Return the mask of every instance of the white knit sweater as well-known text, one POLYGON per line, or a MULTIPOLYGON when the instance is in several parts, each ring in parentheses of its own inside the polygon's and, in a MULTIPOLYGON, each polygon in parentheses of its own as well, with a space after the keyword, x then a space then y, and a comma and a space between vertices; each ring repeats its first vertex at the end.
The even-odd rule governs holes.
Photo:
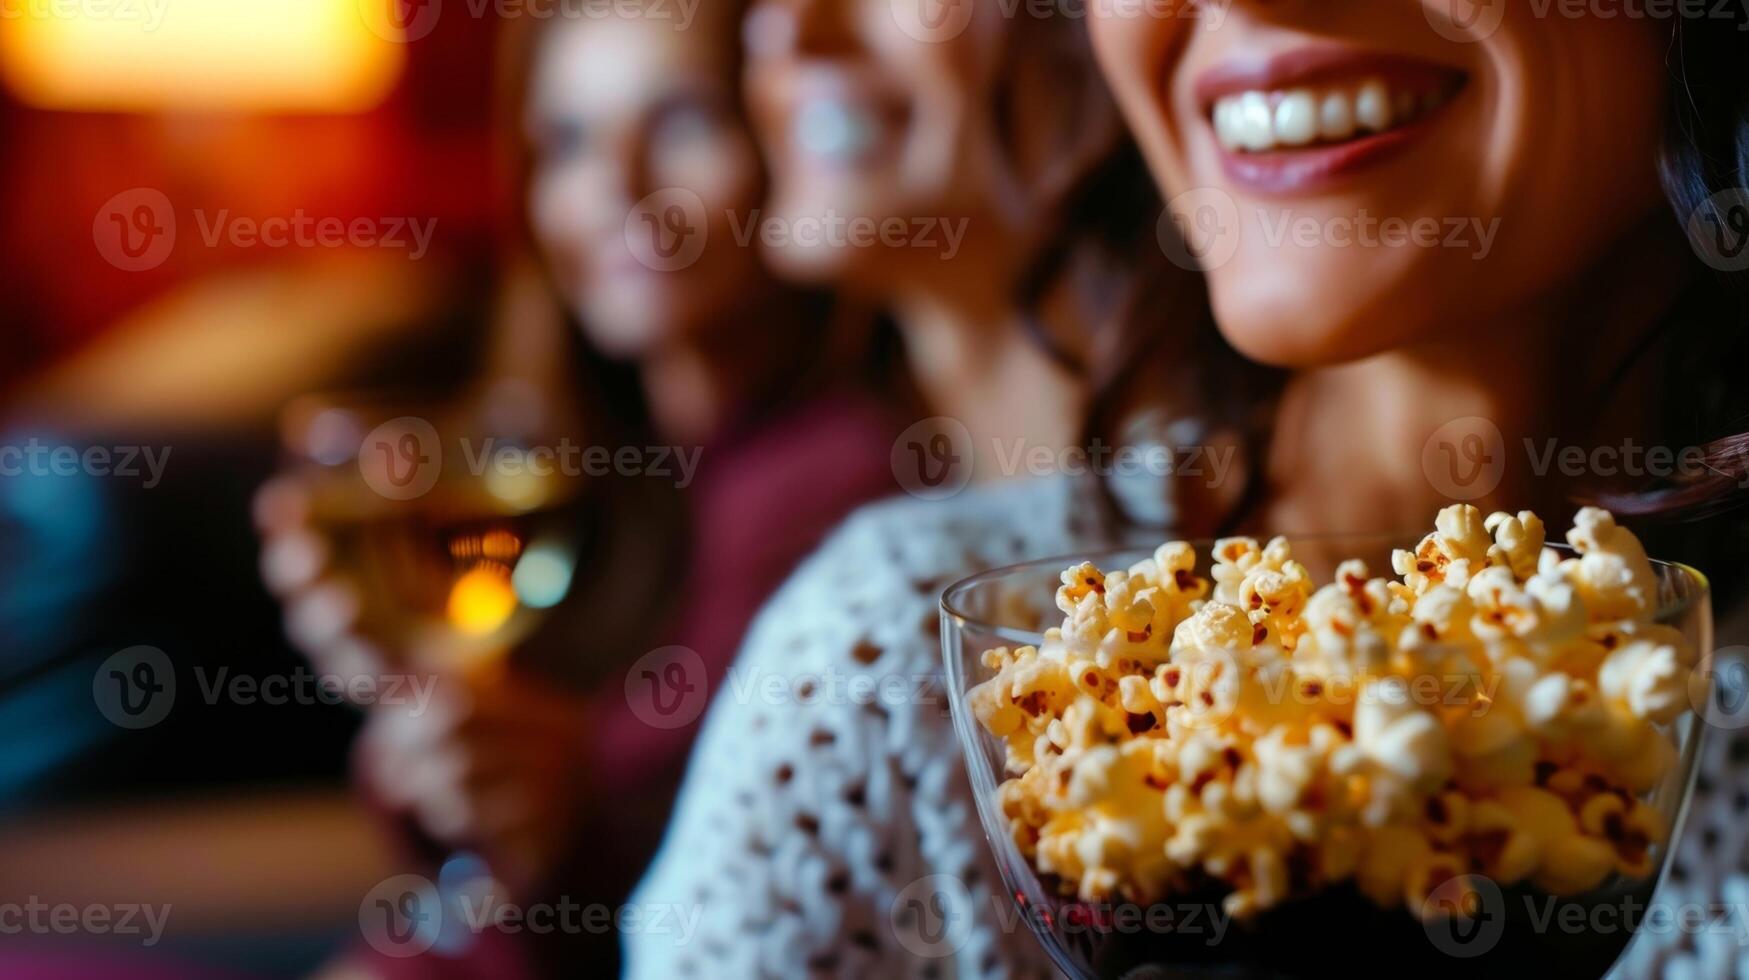
MULTIPOLYGON (((943 587, 983 569, 1106 546, 1110 536, 1092 521, 1071 519, 1071 482, 1053 479, 972 490, 944 502, 894 500, 862 509, 804 563, 759 615, 729 676, 717 689, 663 847, 632 901, 638 908, 679 908, 692 928, 626 932, 626 976, 638 980, 681 980, 688 977, 996 978, 1053 976, 1054 970, 1005 895, 972 801, 943 686, 937 604, 943 587)), ((1749 835, 1749 738, 1715 730, 1703 765, 1709 792, 1699 794, 1676 859, 1684 878, 1667 882, 1657 901, 1749 903, 1744 852, 1749 835)), ((1742 928, 1640 937, 1617 973, 1624 978, 1749 977, 1749 904, 1731 921, 1742 928)))

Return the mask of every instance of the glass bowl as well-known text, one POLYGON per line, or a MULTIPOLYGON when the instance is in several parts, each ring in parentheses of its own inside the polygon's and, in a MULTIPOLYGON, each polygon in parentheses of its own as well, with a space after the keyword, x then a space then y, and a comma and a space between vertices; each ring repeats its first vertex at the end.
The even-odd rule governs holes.
MULTIPOLYGON (((1669 829, 1668 842, 1652 846, 1652 874, 1635 880, 1613 875, 1590 892, 1556 898, 1522 886, 1502 888, 1476 874, 1463 877, 1475 889, 1471 916, 1418 918, 1402 907, 1381 909, 1347 884, 1283 903, 1245 922, 1224 915, 1220 893, 1174 895, 1152 905, 1091 905, 1068 895, 1037 873, 1012 839, 997 796, 1004 773, 1005 746, 976 722, 967 692, 994 674, 980 659, 986 649, 1042 644, 1044 630, 1062 621, 1053 599, 1062 569, 1086 560, 1109 572, 1151 556, 1151 551, 1129 550, 1046 559, 981 573, 947 588, 941 601, 943 650, 952 713, 983 825, 1015 908, 1008 914, 1024 921, 1061 971, 1076 978, 1156 978, 1348 976, 1523 976, 1602 977, 1628 945, 1668 864, 1693 785, 1705 724, 1691 709, 1669 725, 1679 760, 1652 791, 1639 797, 1659 811, 1669 829)), ((1682 564, 1652 562, 1660 589, 1659 622, 1680 629, 1701 660, 1691 683, 1691 703, 1707 709, 1711 695, 1712 618, 1707 578, 1682 564)), ((1374 575, 1389 573, 1392 548, 1414 548, 1418 540, 1373 535, 1291 539, 1292 555, 1309 570, 1315 587, 1333 580, 1336 564, 1348 558, 1364 559, 1374 575)), ((1199 575, 1207 577, 1212 542, 1196 542, 1199 575)))

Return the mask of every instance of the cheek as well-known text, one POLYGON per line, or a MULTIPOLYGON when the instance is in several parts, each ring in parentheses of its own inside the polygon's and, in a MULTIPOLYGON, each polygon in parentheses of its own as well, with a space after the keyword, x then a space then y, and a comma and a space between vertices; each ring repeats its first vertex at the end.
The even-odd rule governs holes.
POLYGON ((1189 21, 1172 17, 1130 17, 1109 15, 1092 17, 1091 29, 1093 45, 1100 69, 1164 196, 1169 199, 1197 185, 1189 176, 1184 144, 1174 120, 1181 112, 1196 110, 1174 104, 1172 94, 1179 88, 1171 83, 1171 76, 1186 63, 1187 49, 1199 33, 1189 21))
POLYGON ((580 182, 557 174, 538 174, 531 178, 527 200, 527 211, 531 229, 540 247, 566 267, 555 271, 570 276, 572 265, 581 252, 586 235, 583 227, 587 195, 580 192, 580 182))
POLYGON ((1559 268, 1580 265, 1646 216, 1661 201, 1656 166, 1661 134, 1668 27, 1641 20, 1596 18, 1536 20, 1521 16, 1509 22, 1495 53, 1501 110, 1496 151, 1483 162, 1479 184, 1496 191, 1504 245, 1536 265, 1559 268))

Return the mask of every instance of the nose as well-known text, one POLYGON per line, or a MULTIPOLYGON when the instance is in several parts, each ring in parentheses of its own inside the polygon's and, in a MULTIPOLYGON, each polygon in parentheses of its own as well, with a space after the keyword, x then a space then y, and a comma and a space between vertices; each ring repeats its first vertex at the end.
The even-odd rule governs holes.
POLYGON ((636 133, 621 133, 597 145, 586 165, 574 171, 574 189, 583 205, 581 211, 587 225, 594 234, 605 236, 617 234, 626 216, 640 200, 658 188, 649 187, 653 177, 647 150, 647 141, 636 133))
POLYGON ((745 22, 745 43, 750 53, 757 56, 828 57, 847 53, 856 47, 852 3, 845 0, 764 0, 751 11, 745 22))

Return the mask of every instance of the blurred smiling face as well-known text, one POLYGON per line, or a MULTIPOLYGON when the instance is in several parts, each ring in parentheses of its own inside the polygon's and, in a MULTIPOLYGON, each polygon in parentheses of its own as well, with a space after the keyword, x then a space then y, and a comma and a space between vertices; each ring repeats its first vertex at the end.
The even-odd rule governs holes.
POLYGON ((1217 319, 1228 340, 1253 359, 1288 367, 1327 365, 1486 328, 1488 318, 1522 308, 1566 283, 1661 204, 1655 168, 1670 24, 1633 17, 1564 16, 1558 3, 1540 18, 1533 4, 1472 5, 1466 0, 1238 0, 1214 5, 1092 3, 1095 46, 1104 70, 1190 245, 1205 267, 1217 319))
MULTIPOLYGON (((809 222, 832 218, 879 222, 886 219, 959 218, 976 212, 988 193, 986 150, 991 150, 987 118, 1003 26, 997 4, 979 4, 974 21, 963 30, 940 33, 902 23, 893 0, 759 0, 750 11, 744 30, 748 57, 747 96, 754 123, 770 161, 773 185, 766 216, 799 231, 809 222)), ((767 251, 768 260, 792 278, 881 285, 896 263, 936 257, 913 250, 839 246, 797 240, 767 251)))
POLYGON ((531 224, 554 275, 593 343, 609 356, 634 358, 711 323, 760 277, 755 251, 736 242, 733 225, 757 208, 761 181, 757 153, 739 115, 728 56, 733 50, 732 25, 703 18, 683 31, 667 18, 619 16, 556 21, 539 41, 525 123, 533 158, 528 205, 531 224))

